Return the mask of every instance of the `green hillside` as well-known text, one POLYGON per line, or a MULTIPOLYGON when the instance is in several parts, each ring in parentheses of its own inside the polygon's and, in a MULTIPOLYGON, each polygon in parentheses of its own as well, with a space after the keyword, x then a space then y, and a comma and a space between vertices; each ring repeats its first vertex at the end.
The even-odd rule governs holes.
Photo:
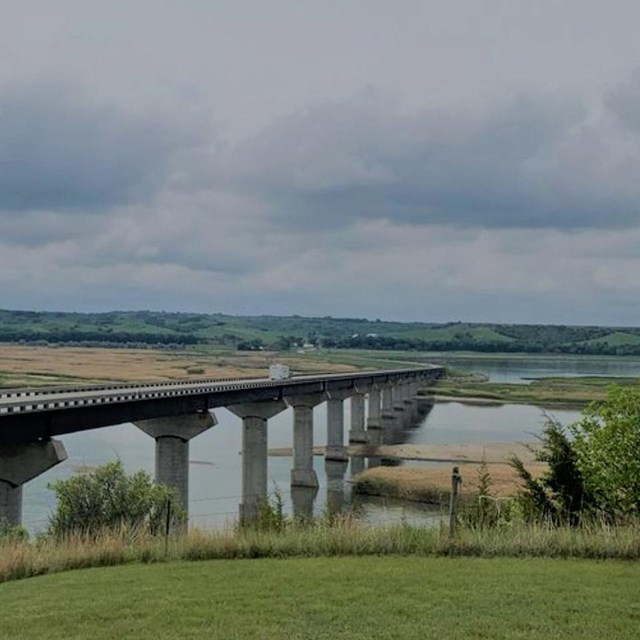
POLYGON ((632 346, 640 345, 640 334, 634 334, 627 331, 615 331, 602 337, 587 340, 584 344, 602 346, 614 346, 612 347, 634 345, 632 346))
POLYGON ((76 313, 0 310, 0 342, 13 342, 125 346, 158 345, 163 346, 216 345, 240 350, 265 349, 285 350, 299 348, 306 344, 332 349, 337 348, 407 351, 451 351, 600 354, 607 355, 640 355, 640 328, 595 327, 555 325, 510 325, 454 322, 446 323, 393 322, 355 318, 283 316, 242 316, 143 311, 96 313, 76 313))

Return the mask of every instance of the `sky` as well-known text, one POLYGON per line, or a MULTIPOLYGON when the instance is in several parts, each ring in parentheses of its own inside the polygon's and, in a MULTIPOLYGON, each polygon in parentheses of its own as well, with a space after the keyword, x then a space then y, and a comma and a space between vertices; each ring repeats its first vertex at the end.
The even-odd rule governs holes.
POLYGON ((125 309, 378 318, 395 320, 640 325, 640 3, 634 0, 313 0, 114 0, 0 1, 0 308, 94 311, 125 309))

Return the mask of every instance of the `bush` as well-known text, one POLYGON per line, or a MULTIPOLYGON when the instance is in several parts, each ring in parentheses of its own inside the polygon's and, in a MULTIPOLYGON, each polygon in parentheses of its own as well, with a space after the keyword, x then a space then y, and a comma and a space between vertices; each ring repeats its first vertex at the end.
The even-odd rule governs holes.
POLYGON ((584 411, 582 419, 570 427, 574 438, 573 446, 576 456, 576 462, 584 478, 585 490, 590 494, 597 509, 608 516, 626 517, 640 514, 640 389, 616 386, 609 388, 606 401, 593 403, 584 411))
POLYGON ((489 466, 484 455, 477 471, 477 489, 466 504, 464 504, 460 514, 460 519, 462 523, 468 526, 482 528, 496 526, 501 516, 501 511, 500 504, 493 493, 493 481, 489 470, 489 466))
POLYGON ((586 490, 583 477, 577 463, 577 453, 563 426, 549 417, 539 438, 540 447, 532 447, 536 461, 547 463, 548 469, 538 480, 532 476, 518 457, 512 458, 511 463, 525 485, 517 497, 524 517, 529 520, 541 519, 557 525, 563 523, 577 526, 584 511, 592 506, 592 502, 586 490))
POLYGON ((102 534, 106 531, 127 528, 146 531, 154 535, 163 531, 169 517, 172 528, 184 521, 184 510, 180 507, 175 492, 167 487, 156 484, 146 472, 139 471, 132 475, 127 475, 120 460, 103 465, 89 473, 76 475, 68 479, 58 480, 48 486, 56 492, 57 500, 56 510, 51 518, 47 532, 50 536, 61 537, 73 534, 92 535, 102 534))
POLYGON ((22 525, 14 525, 4 520, 0 520, 0 544, 7 543, 13 543, 26 541, 30 538, 28 532, 22 525))
POLYGON ((585 410, 581 419, 569 427, 568 433, 558 422, 549 419, 540 437, 541 447, 534 450, 537 460, 548 464, 548 471, 539 479, 533 478, 519 459, 513 458, 512 463, 525 485, 518 498, 525 514, 531 519, 543 519, 555 524, 566 523, 574 526, 586 517, 614 522, 640 516, 640 390, 633 387, 612 386, 608 391, 607 400, 590 404, 585 410))

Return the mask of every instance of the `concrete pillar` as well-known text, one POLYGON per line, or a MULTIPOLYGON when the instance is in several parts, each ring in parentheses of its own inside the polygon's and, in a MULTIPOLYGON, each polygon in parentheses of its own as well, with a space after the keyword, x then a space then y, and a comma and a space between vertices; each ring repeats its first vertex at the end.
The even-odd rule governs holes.
POLYGON ((179 501, 188 515, 189 495, 189 441, 217 424, 216 416, 208 411, 203 413, 182 415, 150 419, 136 422, 135 425, 145 433, 155 439, 155 479, 157 483, 165 485, 175 490, 179 501))
POLYGON ((284 401, 265 401, 233 405, 226 407, 233 413, 242 419, 242 501, 240 505, 239 514, 241 524, 249 523, 256 520, 259 514, 260 506, 267 500, 267 474, 268 470, 267 425, 268 419, 288 408, 284 401))
POLYGON ((286 399, 287 404, 293 408, 293 466, 291 470, 291 487, 318 487, 318 478, 313 466, 313 408, 325 399, 325 394, 311 394, 309 395, 293 396, 286 399))
POLYGON ((428 415, 433 408, 434 401, 432 396, 427 393, 427 386, 428 380, 424 379, 416 380, 415 395, 416 404, 417 408, 418 418, 421 421, 428 415))
POLYGON ((348 390, 340 390, 328 392, 327 409, 327 443, 325 459, 337 461, 347 461, 348 457, 344 443, 344 399, 352 395, 354 391, 348 390))
POLYGON ((10 484, 4 481, 0 480, 0 525, 6 523, 12 525, 19 525, 22 521, 22 486, 18 486, 14 487, 10 484))
POLYGON ((313 511, 315 499, 318 493, 318 487, 296 486, 291 485, 291 494, 294 519, 311 521, 313 517, 313 511))
POLYGON ((381 416, 380 416, 382 428, 382 441, 386 442, 391 438, 395 423, 396 415, 393 408, 393 387, 389 385, 382 389, 381 398, 381 416))
POLYGON ((378 445, 382 444, 382 433, 381 410, 381 395, 380 388, 374 386, 369 390, 367 429, 367 443, 373 445, 378 445))
POLYGON ((394 428, 396 431, 400 431, 404 428, 406 416, 405 416, 404 393, 404 387, 403 383, 397 383, 392 387, 393 405, 393 410, 395 418, 394 424, 394 428))
POLYGON ((0 523, 6 523, 10 525, 20 525, 22 521, 22 486, 30 480, 40 475, 54 466, 67 459, 67 453, 61 441, 55 440, 47 440, 28 443, 2 445, 0 449, 0 523))
POLYGON ((405 382, 402 386, 402 400, 404 408, 404 428, 412 427, 415 422, 415 418, 414 414, 415 404, 413 400, 412 386, 410 382, 405 382))
POLYGON ((349 435, 349 443, 367 443, 367 435, 365 429, 365 396, 363 392, 358 392, 352 396, 350 401, 351 411, 351 425, 349 435))

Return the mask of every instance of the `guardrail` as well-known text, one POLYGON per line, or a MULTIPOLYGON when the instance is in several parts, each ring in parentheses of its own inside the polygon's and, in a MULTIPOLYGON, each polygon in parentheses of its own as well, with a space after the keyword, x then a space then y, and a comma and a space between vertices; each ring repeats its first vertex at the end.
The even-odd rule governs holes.
POLYGON ((95 391, 101 391, 121 389, 170 386, 219 382, 231 382, 246 379, 241 377, 233 378, 219 378, 176 381, 149 381, 130 383, 125 383, 110 385, 86 385, 78 387, 73 386, 55 387, 48 387, 4 389, 0 389, 0 399, 16 397, 28 397, 46 395, 50 395, 56 393, 77 393, 95 391))
POLYGON ((0 398, 9 399, 14 397, 23 399, 15 402, 5 402, 0 404, 0 415, 41 411, 59 410, 67 408, 172 397, 216 393, 261 388, 273 388, 334 380, 346 380, 418 374, 441 369, 441 367, 432 366, 412 369, 352 372, 348 374, 333 374, 298 376, 282 380, 237 378, 209 379, 194 381, 147 383, 132 383, 120 385, 47 388, 49 389, 26 389, 2 392, 0 398), (101 395, 72 398, 53 398, 38 402, 38 396, 54 396, 58 394, 90 393, 106 392, 101 395), (119 393, 136 389, 135 393, 119 393))

